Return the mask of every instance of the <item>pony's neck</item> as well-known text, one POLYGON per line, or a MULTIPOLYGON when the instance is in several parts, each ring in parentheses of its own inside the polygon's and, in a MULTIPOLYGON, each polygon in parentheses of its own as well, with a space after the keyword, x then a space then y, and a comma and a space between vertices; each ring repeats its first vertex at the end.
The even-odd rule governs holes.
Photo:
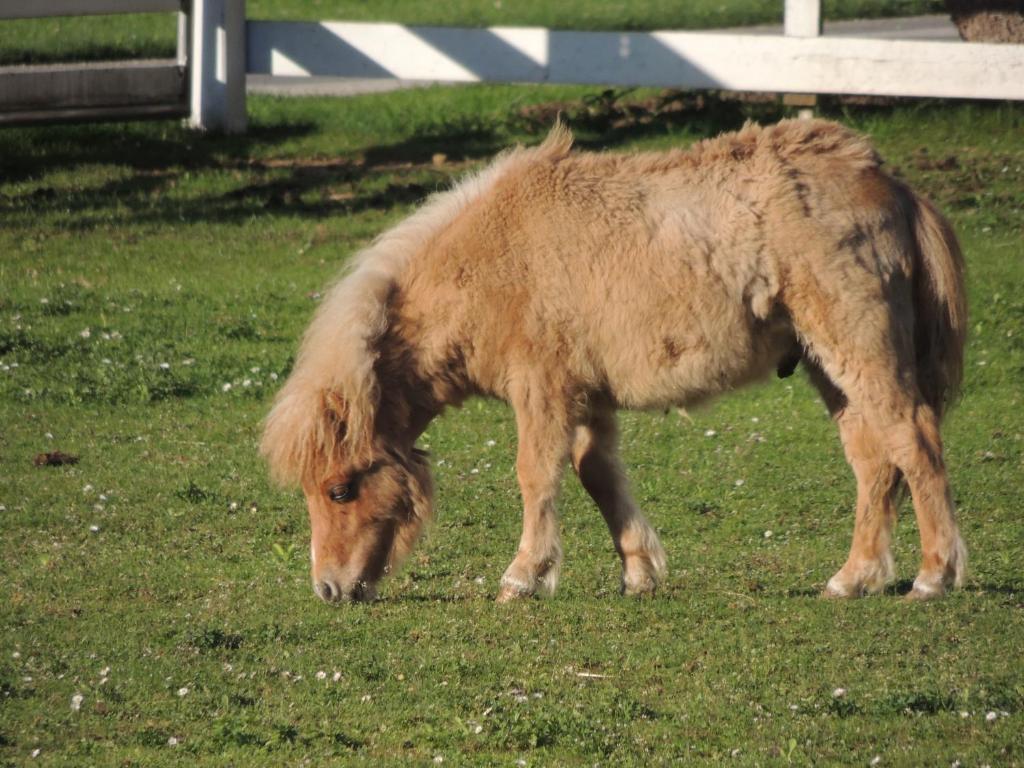
POLYGON ((378 430, 411 447, 433 419, 448 405, 458 404, 466 395, 443 383, 444 376, 433 370, 426 358, 401 322, 392 322, 379 340, 375 368, 380 396, 377 412, 378 430))

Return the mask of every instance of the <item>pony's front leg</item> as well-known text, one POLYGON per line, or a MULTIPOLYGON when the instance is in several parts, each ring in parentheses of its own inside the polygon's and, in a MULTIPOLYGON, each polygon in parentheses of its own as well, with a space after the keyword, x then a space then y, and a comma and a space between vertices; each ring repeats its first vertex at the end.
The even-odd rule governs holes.
POLYGON ((617 429, 614 411, 609 408, 593 410, 588 423, 577 426, 572 452, 573 465, 585 489, 598 506, 608 526, 615 547, 622 561, 622 575, 621 590, 624 595, 652 595, 666 574, 666 556, 656 533, 640 511, 630 493, 623 469, 617 454, 617 429))
POLYGON ((523 528, 517 554, 502 577, 497 602, 504 602, 538 593, 548 595, 553 593, 557 585, 562 556, 555 500, 569 452, 570 431, 567 414, 551 401, 539 402, 526 397, 527 403, 515 403, 518 434, 517 474, 523 500, 523 528))

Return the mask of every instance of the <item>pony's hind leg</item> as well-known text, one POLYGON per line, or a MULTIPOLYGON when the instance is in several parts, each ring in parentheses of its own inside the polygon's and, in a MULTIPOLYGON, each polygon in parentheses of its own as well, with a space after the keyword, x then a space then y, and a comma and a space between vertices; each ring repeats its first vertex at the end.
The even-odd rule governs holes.
POLYGON ((517 554, 502 576, 497 602, 504 602, 538 593, 545 595, 553 594, 557 585, 562 557, 555 501, 570 448, 571 430, 568 411, 558 400, 546 399, 532 391, 512 401, 517 420, 518 444, 516 468, 523 501, 523 528, 517 554))
POLYGON ((961 587, 966 576, 967 553, 956 522, 952 497, 942 453, 942 446, 937 416, 930 406, 917 402, 906 415, 884 432, 886 445, 892 461, 901 469, 910 488, 922 546, 922 564, 908 599, 928 599, 943 595, 948 587, 961 587))
POLYGON ((891 534, 896 520, 897 506, 895 497, 899 486, 900 473, 887 457, 879 436, 866 423, 860 414, 848 404, 845 397, 813 363, 807 363, 810 378, 818 389, 838 426, 846 457, 857 480, 856 516, 852 543, 847 561, 828 582, 823 593, 825 597, 853 597, 880 592, 895 579, 894 563, 890 548, 891 534))
POLYGON ((858 514, 851 559, 829 584, 828 593, 839 595, 856 594, 887 578, 888 533, 895 515, 891 497, 896 481, 893 468, 901 473, 910 489, 922 544, 922 565, 909 598, 920 599, 941 596, 947 587, 963 583, 967 554, 959 534, 943 459, 936 412, 923 399, 912 371, 914 357, 907 338, 911 335, 891 332, 890 317, 872 318, 866 310, 857 331, 841 336, 807 323, 802 330, 810 353, 847 400, 839 420, 844 445, 858 479, 858 514))
POLYGON ((614 413, 608 408, 595 411, 586 424, 577 426, 572 451, 573 465, 585 489, 598 506, 607 524, 617 551, 622 561, 622 593, 628 595, 653 594, 658 584, 664 577, 666 569, 666 557, 657 535, 638 508, 630 494, 625 476, 617 454, 617 431, 614 413))

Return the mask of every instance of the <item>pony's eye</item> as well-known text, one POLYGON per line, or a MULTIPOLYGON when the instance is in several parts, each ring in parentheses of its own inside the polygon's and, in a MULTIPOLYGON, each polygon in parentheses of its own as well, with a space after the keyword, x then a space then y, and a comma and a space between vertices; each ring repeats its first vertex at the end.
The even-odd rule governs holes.
POLYGON ((341 483, 333 486, 329 489, 328 494, 329 498, 334 502, 338 503, 342 503, 350 501, 355 498, 355 493, 354 486, 350 483, 341 483))

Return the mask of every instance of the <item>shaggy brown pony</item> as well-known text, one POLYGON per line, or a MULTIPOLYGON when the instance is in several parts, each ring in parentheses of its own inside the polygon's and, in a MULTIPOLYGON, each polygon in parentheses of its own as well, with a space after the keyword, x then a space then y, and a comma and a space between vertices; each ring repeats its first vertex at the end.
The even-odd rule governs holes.
POLYGON ((966 321, 962 258, 953 231, 933 206, 882 170, 880 159, 866 141, 836 123, 785 120, 769 128, 753 125, 684 150, 640 154, 572 153, 572 135, 559 124, 539 148, 508 150, 477 175, 434 197, 363 251, 324 300, 304 338, 297 361, 266 422, 262 448, 277 478, 303 487, 312 525, 312 575, 316 593, 327 602, 374 598, 377 582, 406 556, 432 512, 432 485, 427 463, 414 446, 431 419, 474 394, 502 398, 514 409, 518 433, 517 472, 525 510, 518 552, 501 579, 499 601, 555 590, 562 556, 554 501, 567 460, 603 514, 623 564, 622 588, 628 594, 651 593, 664 575, 666 558, 658 538, 630 495, 616 451, 616 409, 691 405, 802 360, 836 422, 858 486, 853 543, 846 564, 826 583, 826 596, 849 597, 878 591, 895 578, 889 543, 902 481, 910 488, 924 555, 910 597, 930 599, 963 582, 966 561, 942 456, 939 419, 960 382, 966 321))

